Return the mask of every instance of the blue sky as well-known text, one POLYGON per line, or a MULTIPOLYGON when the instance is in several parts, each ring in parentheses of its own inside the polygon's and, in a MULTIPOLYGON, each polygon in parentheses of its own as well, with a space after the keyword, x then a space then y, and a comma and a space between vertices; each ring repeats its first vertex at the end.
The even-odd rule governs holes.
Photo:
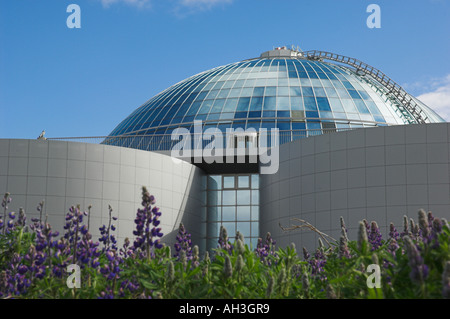
POLYGON ((450 121, 450 0, 278 0, 69 0, 0 0, 0 138, 36 138, 44 128, 48 137, 83 136, 105 136, 128 115, 141 104, 166 88, 190 76, 217 66, 254 57, 277 46, 298 46, 304 50, 325 50, 357 58, 381 70, 414 95, 420 98, 450 121), (366 24, 367 16, 366 8, 373 2, 381 7, 381 29, 369 29, 366 24), (66 24, 68 5, 74 3, 81 7, 81 29, 69 29, 66 24))

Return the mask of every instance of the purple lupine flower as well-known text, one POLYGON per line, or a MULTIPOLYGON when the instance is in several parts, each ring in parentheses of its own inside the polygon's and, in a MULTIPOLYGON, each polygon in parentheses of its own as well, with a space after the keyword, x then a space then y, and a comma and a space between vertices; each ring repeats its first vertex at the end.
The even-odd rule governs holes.
POLYGON ((304 246, 303 249, 303 253, 304 259, 305 261, 309 259, 310 258, 310 254, 306 248, 304 246))
POLYGON ((2 202, 2 207, 6 209, 7 209, 7 205, 12 201, 12 197, 11 199, 10 194, 8 191, 6 194, 5 192, 2 202))
POLYGON ((340 258, 344 257, 346 258, 350 258, 351 256, 348 246, 348 243, 347 230, 345 226, 343 218, 341 216, 341 234, 339 244, 339 249, 338 254, 340 258))
POLYGON ((260 258, 262 262, 267 264, 270 265, 271 261, 267 258, 270 254, 272 256, 276 256, 277 255, 275 246, 277 241, 273 239, 270 232, 269 231, 266 235, 266 239, 264 243, 263 242, 261 238, 258 239, 258 243, 256 248, 255 251, 256 253, 260 258))
POLYGON ((6 230, 6 228, 4 224, 6 220, 6 213, 8 208, 8 204, 10 203, 12 199, 11 200, 10 194, 8 191, 4 196, 2 200, 2 206, 4 211, 3 214, 2 225, 1 225, 3 229, 3 234, 5 234, 6 230))
POLYGON ((379 248, 382 244, 382 236, 378 226, 376 222, 374 221, 373 220, 370 224, 370 227, 367 236, 368 240, 372 247, 371 250, 373 251, 379 248))
POLYGON ((428 266, 423 263, 423 259, 420 255, 419 251, 413 241, 409 236, 405 236, 404 239, 408 256, 410 269, 411 267, 410 277, 412 281, 417 283, 422 284, 426 278, 428 274, 428 266))
POLYGON ((428 220, 428 217, 426 213, 423 209, 420 209, 418 213, 419 217, 418 216, 419 221, 419 225, 420 233, 425 243, 426 242, 430 239, 428 237, 430 233, 430 228, 428 220))
POLYGON ((195 244, 192 250, 192 264, 193 268, 194 268, 198 267, 200 263, 199 258, 199 247, 196 245, 195 244))
POLYGON ((416 239, 418 239, 420 236, 420 229, 419 224, 416 224, 414 220, 411 217, 410 219, 411 237, 411 238, 416 239))
POLYGON ((44 204, 44 203, 43 199, 38 205, 37 207, 37 211, 38 211, 40 216, 38 221, 40 225, 42 222, 42 216, 44 204))
MULTIPOLYGON (((396 253, 400 246, 399 247, 398 241, 401 236, 392 222, 391 221, 390 226, 389 237, 388 244, 386 248, 388 252, 394 256, 395 256, 396 253)), ((384 258, 383 263, 384 268, 389 268, 394 266, 394 263, 384 258)), ((391 282, 391 278, 389 277, 387 279, 389 285, 391 282)))
POLYGON ((4 298, 5 297, 12 297, 27 293, 27 288, 31 285, 31 281, 28 277, 28 267, 24 263, 24 257, 16 253, 14 253, 8 262, 5 264, 0 276, 0 296, 4 298))
POLYGON ((111 224, 112 220, 116 220, 117 218, 112 216, 113 209, 111 205, 108 205, 109 216, 108 221, 108 226, 104 225, 103 226, 99 228, 101 237, 100 237, 99 241, 103 243, 103 250, 105 251, 110 249, 117 250, 117 245, 116 247, 117 241, 115 235, 110 232, 115 231, 115 226, 111 224))
POLYGON ((345 224, 343 217, 341 215, 340 219, 341 233, 341 235, 345 236, 345 238, 347 241, 348 243, 348 235, 347 237, 348 230, 345 224))
POLYGON ((362 250, 364 246, 368 243, 367 228, 366 223, 362 222, 359 222, 358 241, 358 249, 361 250, 362 250))
POLYGON ((28 267, 25 265, 19 265, 17 269, 19 274, 22 275, 23 275, 28 271, 28 267))
POLYGON ((232 278, 233 270, 230 257, 229 255, 225 255, 224 272, 225 278, 230 278, 231 276, 232 278))
POLYGON ((107 261, 100 269, 100 273, 104 275, 104 277, 108 280, 113 281, 112 287, 113 286, 114 287, 116 281, 120 278, 120 274, 121 270, 120 265, 123 261, 115 250, 109 250, 105 251, 105 256, 107 257, 107 261))
POLYGON ((390 223, 390 230, 389 235, 391 239, 393 239, 397 241, 399 239, 400 235, 395 227, 393 223, 390 223))
POLYGON ((351 258, 351 255, 348 246, 348 241, 345 235, 341 235, 339 243, 339 257, 342 258, 351 258))
POLYGON ((431 219, 430 225, 430 231, 428 237, 428 241, 426 244, 428 243, 432 249, 436 249, 439 248, 440 244, 438 236, 442 232, 443 226, 444 225, 441 219, 432 217, 434 218, 430 219, 429 218, 429 222, 431 219))
POLYGON ((255 250, 256 254, 262 259, 263 259, 268 256, 268 252, 266 251, 265 246, 263 243, 263 242, 262 238, 258 238, 257 245, 257 246, 255 250))
POLYGON ((132 233, 136 236, 132 249, 140 251, 141 255, 145 255, 149 260, 154 253, 152 249, 161 249, 163 246, 159 238, 163 236, 163 234, 158 226, 160 225, 160 219, 161 213, 158 207, 151 207, 155 204, 155 199, 153 195, 150 195, 146 187, 142 187, 142 206, 144 207, 137 210, 136 217, 134 221, 136 225, 136 230, 132 233))
POLYGON ((326 262, 326 257, 324 253, 323 247, 319 247, 316 251, 313 258, 312 258, 307 262, 310 266, 311 271, 311 275, 316 277, 320 279, 321 281, 325 281, 328 279, 327 278, 324 272, 324 267, 327 261, 326 262))
POLYGON ((444 270, 442 276, 442 295, 444 299, 450 299, 450 261, 447 261, 445 265, 444 270))
POLYGON ((403 238, 405 236, 410 236, 411 234, 410 230, 409 229, 409 224, 408 219, 406 215, 404 215, 403 218, 403 230, 400 234, 400 237, 403 238))
POLYGON ((176 242, 174 245, 175 251, 174 256, 178 261, 180 258, 180 252, 181 250, 185 251, 186 257, 189 261, 192 257, 192 247, 191 234, 187 232, 183 223, 180 223, 178 233, 176 237, 176 242))
POLYGON ((134 255, 134 252, 130 245, 130 241, 128 237, 126 238, 125 239, 122 248, 120 248, 119 253, 122 259, 125 259, 134 255))
POLYGON ((441 219, 439 218, 434 218, 432 222, 432 230, 435 234, 439 234, 442 230, 443 226, 443 223, 441 219))
POLYGON ((83 225, 80 230, 82 237, 78 244, 77 251, 77 260, 81 261, 81 267, 89 266, 93 268, 97 268, 100 264, 99 259, 101 252, 99 248, 99 242, 93 242, 92 237, 88 230, 88 225, 83 225))
POLYGON ((23 208, 19 208, 19 215, 17 220, 16 225, 20 227, 25 227, 26 221, 26 216, 25 212, 23 208))
POLYGON ((223 226, 221 224, 220 229, 219 238, 218 242, 219 248, 226 250, 230 254, 233 248, 233 247, 230 242, 229 242, 227 229, 223 226))

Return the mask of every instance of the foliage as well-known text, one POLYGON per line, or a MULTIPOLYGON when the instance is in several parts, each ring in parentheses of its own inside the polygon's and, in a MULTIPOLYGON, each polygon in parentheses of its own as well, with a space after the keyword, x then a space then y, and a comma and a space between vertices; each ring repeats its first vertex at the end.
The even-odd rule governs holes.
POLYGON ((13 212, 8 212, 8 205, 11 201, 10 194, 6 193, 2 201, 3 215, 0 220, 0 297, 37 299, 72 298, 86 299, 133 298, 198 299, 241 298, 248 299, 267 298, 315 298, 387 298, 391 299, 422 298, 450 298, 450 230, 447 221, 434 217, 431 212, 419 211, 418 222, 405 218, 401 234, 391 223, 389 238, 383 239, 376 222, 360 221, 357 241, 348 241, 346 225, 341 218, 341 238, 326 247, 320 239, 317 251, 310 253, 303 247, 303 259, 299 255, 294 244, 284 248, 277 248, 275 240, 269 235, 259 241, 254 251, 244 244, 244 239, 239 232, 233 241, 228 238, 226 229, 222 228, 217 249, 200 257, 198 246, 192 246, 190 235, 181 223, 173 254, 171 248, 161 243, 160 210, 154 206, 155 200, 144 187, 142 193, 142 208, 137 211, 135 221, 134 242, 126 239, 122 247, 117 247, 113 211, 110 206, 108 224, 100 228, 101 236, 97 242, 93 241, 89 226, 89 211, 84 212, 78 207, 71 207, 67 213, 64 234, 60 235, 42 217, 43 201, 38 205, 39 217, 26 224, 26 213, 20 209, 18 216, 13 212), (68 270, 68 265, 77 265, 80 270, 80 287, 73 287, 68 270), (370 285, 374 281, 372 265, 378 265, 380 270, 380 286, 370 285))

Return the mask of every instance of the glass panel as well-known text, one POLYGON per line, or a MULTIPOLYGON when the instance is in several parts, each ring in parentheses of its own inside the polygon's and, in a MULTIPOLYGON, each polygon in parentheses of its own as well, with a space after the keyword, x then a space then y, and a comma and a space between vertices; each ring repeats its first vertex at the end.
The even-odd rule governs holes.
POLYGON ((331 111, 331 109, 327 98, 325 97, 317 97, 317 102, 319 110, 324 111, 331 111))
POLYGON ((250 204, 250 191, 248 190, 238 190, 237 193, 237 205, 245 205, 250 204))
POLYGON ((223 205, 236 205, 236 191, 232 190, 233 191, 229 191, 225 190, 224 192, 223 190, 223 205))
POLYGON ((277 103, 278 105, 277 110, 290 110, 290 100, 288 96, 277 97, 277 103))
POLYGON ((264 110, 276 110, 276 97, 266 96, 264 99, 264 110))
POLYGON ((249 176, 238 176, 238 188, 249 188, 250 183, 249 180, 249 176))
POLYGON ((287 87, 278 87, 278 96, 289 96, 289 88, 287 87))
POLYGON ((224 188, 235 188, 235 177, 233 176, 224 176, 223 181, 224 184, 223 185, 224 188))
POLYGON ((305 95, 304 100, 305 111, 306 110, 317 110, 317 108, 316 101, 314 97, 306 97, 305 95))
POLYGON ((254 175, 251 176, 251 185, 252 183, 251 188, 254 189, 259 189, 259 175, 254 174, 254 175))
POLYGON ((250 100, 251 99, 247 97, 245 98, 240 98, 238 102, 237 111, 248 111, 250 100))
POLYGON ((222 217, 223 221, 233 221, 236 219, 236 215, 235 213, 236 207, 234 206, 223 206, 222 211, 222 217))
POLYGON ((318 97, 316 96, 322 97, 326 97, 325 90, 323 88, 319 87, 314 87, 315 96, 318 97))
POLYGON ((290 94, 291 98, 293 96, 301 96, 301 91, 300 87, 290 87, 290 94))
POLYGON ((249 222, 238 222, 237 225, 237 230, 243 234, 244 236, 244 238, 246 238, 250 237, 251 233, 250 229, 251 223, 249 222))
POLYGON ((262 97, 264 94, 264 89, 266 88, 262 87, 255 87, 253 92, 253 96, 258 96, 262 97))
POLYGON ((331 108, 334 112, 344 112, 344 110, 341 103, 339 99, 335 98, 330 98, 329 101, 331 108))
POLYGON ((268 86, 267 88, 266 86, 265 92, 265 96, 276 96, 277 88, 278 87, 272 87, 268 86))
POLYGON ((259 206, 251 206, 251 220, 256 221, 260 220, 259 219, 259 206))
POLYGON ((234 222, 225 222, 221 224, 226 228, 228 235, 229 238, 231 242, 234 242, 234 240, 233 240, 236 235, 236 223, 234 222))
POLYGON ((251 201, 252 205, 259 205, 259 190, 253 190, 251 193, 251 201))
POLYGON ((259 237, 259 223, 257 222, 252 222, 251 225, 251 236, 254 237, 259 237))
POLYGON ((249 206, 237 206, 237 220, 240 221, 250 221, 251 219, 251 207, 249 206))
MULTIPOLYGON (((257 237, 258 235, 256 236, 251 238, 249 246, 251 249, 255 249, 257 246, 258 238, 254 238, 257 237)), ((252 230, 253 232, 253 227, 252 230)))
POLYGON ((312 87, 307 87, 303 86, 302 88, 302 92, 303 96, 314 96, 313 92, 312 87))

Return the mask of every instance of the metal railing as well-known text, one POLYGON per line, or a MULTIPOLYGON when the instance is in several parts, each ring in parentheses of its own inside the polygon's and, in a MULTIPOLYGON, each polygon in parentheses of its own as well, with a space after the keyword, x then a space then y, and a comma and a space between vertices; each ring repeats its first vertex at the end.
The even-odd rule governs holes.
POLYGON ((311 50, 303 53, 305 57, 309 59, 322 61, 325 59, 349 65, 355 68, 357 73, 362 73, 371 77, 387 89, 389 94, 393 95, 399 102, 413 117, 417 123, 422 124, 428 120, 427 116, 420 107, 404 89, 381 71, 357 59, 333 53, 324 51, 311 50))
MULTIPOLYGON (((132 148, 150 151, 168 151, 174 149, 181 142, 181 137, 173 136, 170 134, 156 134, 152 135, 131 135, 109 136, 77 137, 59 137, 47 138, 47 140, 53 140, 77 142, 100 144, 132 148)), ((263 133, 257 131, 243 132, 233 132, 230 134, 224 133, 220 135, 216 135, 218 138, 223 137, 222 144, 225 147, 235 147, 233 148, 246 147, 252 143, 257 143, 262 138, 266 139, 264 145, 270 147, 275 143, 279 145, 307 137, 315 136, 342 131, 353 130, 349 128, 330 128, 326 129, 294 130, 278 131, 277 140, 273 142, 270 129, 263 133), (246 140, 245 136, 249 137, 246 140), (254 135, 256 132, 256 138, 254 135)), ((191 133, 190 138, 193 146, 196 141, 201 144, 201 148, 211 147, 212 140, 203 138, 204 133, 199 137, 195 133, 191 133)), ((215 144, 216 149, 218 144, 215 144)))

